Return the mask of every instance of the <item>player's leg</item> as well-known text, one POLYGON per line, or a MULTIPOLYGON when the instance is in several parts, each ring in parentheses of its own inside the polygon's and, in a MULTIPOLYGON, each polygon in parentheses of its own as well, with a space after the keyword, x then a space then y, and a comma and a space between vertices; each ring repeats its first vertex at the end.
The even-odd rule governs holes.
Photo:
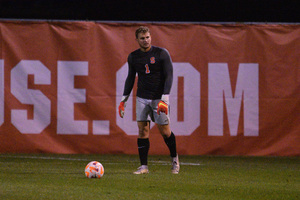
POLYGON ((149 106, 147 106, 147 102, 148 103, 146 99, 137 98, 136 105, 137 122, 139 133, 137 141, 139 157, 141 165, 138 169, 138 170, 133 173, 136 174, 141 174, 148 173, 148 153, 150 146, 149 137, 150 123, 148 120, 149 106))
POLYGON ((170 156, 173 158, 177 156, 176 144, 176 140, 175 136, 173 132, 171 132, 170 127, 169 125, 161 125, 157 124, 157 126, 159 130, 161 135, 163 136, 164 140, 168 147, 170 152, 170 156))
POLYGON ((139 134, 137 141, 139 157, 141 165, 138 169, 138 170, 133 173, 135 174, 142 174, 149 173, 148 168, 148 153, 150 145, 149 140, 149 126, 150 122, 148 121, 140 121, 138 122, 139 134))
POLYGON ((176 148, 176 140, 175 136, 173 132, 171 132, 169 124, 165 125, 161 125, 157 124, 158 130, 159 128, 160 133, 163 137, 165 142, 169 149, 171 158, 172 160, 172 173, 174 174, 178 174, 180 169, 179 160, 176 148))
POLYGON ((179 170, 180 168, 178 156, 176 148, 176 139, 174 133, 171 131, 169 123, 170 123, 169 112, 167 115, 164 113, 157 114, 157 105, 160 100, 154 100, 152 105, 155 122, 160 132, 160 133, 163 137, 165 142, 169 149, 171 158, 172 160, 172 173, 177 174, 179 173, 179 170))
POLYGON ((150 122, 149 121, 145 122, 143 121, 141 122, 137 122, 138 124, 139 131, 139 135, 137 140, 139 156, 141 164, 142 165, 148 165, 148 152, 150 147, 149 136, 149 126, 150 122))

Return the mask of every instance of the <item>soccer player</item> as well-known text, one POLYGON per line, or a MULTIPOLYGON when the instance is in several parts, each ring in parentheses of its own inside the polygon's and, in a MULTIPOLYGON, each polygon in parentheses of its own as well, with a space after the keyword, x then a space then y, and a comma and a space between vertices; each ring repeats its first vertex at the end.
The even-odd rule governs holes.
POLYGON ((169 104, 169 96, 173 79, 173 68, 171 59, 168 51, 164 48, 153 46, 151 44, 151 36, 149 28, 141 25, 135 32, 136 40, 140 48, 130 53, 128 57, 128 64, 129 68, 127 77, 125 83, 123 95, 119 107, 119 114, 121 118, 123 118, 127 101, 133 87, 135 81, 136 73, 138 74, 136 109, 136 118, 139 132, 137 142, 140 161, 141 165, 133 174, 142 174, 149 173, 148 168, 148 153, 150 145, 149 141, 150 119, 155 122, 165 142, 169 149, 172 160, 172 174, 178 174, 180 168, 178 156, 176 148, 176 142, 174 133, 170 131, 169 104))

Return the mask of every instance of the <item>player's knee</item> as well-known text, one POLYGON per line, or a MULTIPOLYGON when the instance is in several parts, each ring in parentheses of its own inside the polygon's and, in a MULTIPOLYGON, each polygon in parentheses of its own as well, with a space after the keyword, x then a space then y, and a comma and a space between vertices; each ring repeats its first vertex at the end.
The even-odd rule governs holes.
POLYGON ((149 136, 149 130, 146 128, 141 128, 143 129, 139 129, 139 138, 148 138, 149 136))
POLYGON ((165 139, 170 137, 170 133, 161 133, 162 137, 165 139))
POLYGON ((171 133, 170 126, 168 125, 157 125, 161 135, 164 137, 162 138, 166 138, 170 137, 171 133))
POLYGON ((167 130, 160 130, 160 134, 161 134, 163 138, 169 138, 171 134, 171 131, 167 130))

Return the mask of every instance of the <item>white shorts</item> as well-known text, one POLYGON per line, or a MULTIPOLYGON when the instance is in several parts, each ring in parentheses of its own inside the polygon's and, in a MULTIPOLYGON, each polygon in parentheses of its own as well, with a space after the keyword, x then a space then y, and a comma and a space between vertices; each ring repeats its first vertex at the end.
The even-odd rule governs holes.
POLYGON ((160 101, 160 99, 153 100, 145 99, 138 97, 136 99, 136 120, 139 121, 149 121, 151 120, 156 123, 160 125, 165 125, 169 124, 170 120, 169 115, 169 111, 167 115, 166 114, 161 112, 159 116, 157 113, 157 106, 160 101))

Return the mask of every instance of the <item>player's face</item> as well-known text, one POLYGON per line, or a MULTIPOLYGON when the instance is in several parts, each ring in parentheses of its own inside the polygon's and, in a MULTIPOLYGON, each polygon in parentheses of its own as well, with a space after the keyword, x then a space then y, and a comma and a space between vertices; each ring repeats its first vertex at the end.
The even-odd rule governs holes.
POLYGON ((141 50, 145 52, 148 52, 146 51, 150 50, 151 46, 151 36, 149 32, 145 32, 147 33, 140 33, 138 34, 138 38, 136 39, 139 45, 141 50))

